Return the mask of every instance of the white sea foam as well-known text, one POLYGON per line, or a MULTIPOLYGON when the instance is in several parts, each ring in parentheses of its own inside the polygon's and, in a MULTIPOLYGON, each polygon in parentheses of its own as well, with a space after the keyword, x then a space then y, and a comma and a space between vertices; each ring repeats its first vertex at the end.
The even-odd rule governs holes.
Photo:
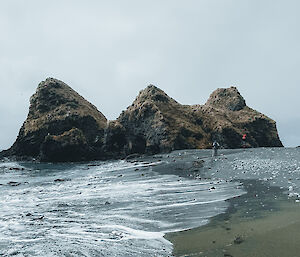
POLYGON ((149 163, 132 163, 124 161, 104 162, 99 162, 88 164, 59 164, 1 163, 0 168, 0 235, 0 255, 8 256, 12 255, 19 256, 155 256, 169 256, 172 250, 171 244, 163 238, 165 233, 199 226, 207 223, 210 217, 225 211, 228 205, 224 200, 243 193, 242 189, 237 188, 238 183, 228 182, 217 180, 201 180, 181 178, 175 175, 162 175, 153 171, 153 166, 165 162, 163 157, 162 161, 149 163), (9 167, 17 167, 22 169, 10 170, 9 167), (8 184, 12 181, 19 183, 18 185, 8 184), (214 190, 209 189, 214 185, 214 190))

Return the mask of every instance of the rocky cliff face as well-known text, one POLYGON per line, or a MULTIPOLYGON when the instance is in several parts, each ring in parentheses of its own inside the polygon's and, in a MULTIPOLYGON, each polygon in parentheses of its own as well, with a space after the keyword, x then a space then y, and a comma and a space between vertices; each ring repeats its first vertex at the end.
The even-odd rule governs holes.
POLYGON ((246 103, 243 97, 241 96, 236 87, 231 87, 229 88, 220 88, 214 91, 210 96, 205 105, 217 109, 222 109, 228 111, 237 111, 241 110, 246 107, 246 103))
POLYGON ((30 102, 29 114, 20 131, 16 141, 9 151, 10 155, 39 158, 45 161, 75 161, 91 159, 99 159, 102 155, 104 131, 107 121, 103 114, 99 112, 96 108, 63 82, 52 78, 49 78, 40 83, 35 94, 31 97, 30 102))
POLYGON ((264 115, 246 106, 245 100, 235 87, 223 89, 218 89, 212 93, 205 105, 198 105, 192 106, 182 105, 177 102, 155 86, 151 85, 141 91, 131 106, 121 114, 117 121, 123 132, 126 138, 123 142, 123 153, 153 153, 166 152, 178 149, 210 148, 213 141, 216 140, 225 148, 239 148, 243 145, 242 135, 247 134, 246 146, 251 147, 274 146, 283 146, 278 136, 275 122, 264 115))
POLYGON ((14 145, 1 154, 7 156, 31 157, 46 161, 78 161, 98 159, 117 158, 136 153, 141 154, 150 154, 173 151, 177 149, 210 148, 213 140, 217 140, 224 148, 240 148, 242 144, 242 135, 247 133, 246 145, 249 147, 276 146, 282 146, 277 131, 275 122, 264 115, 248 107, 244 99, 235 87, 223 89, 218 89, 211 94, 206 104, 190 106, 182 105, 170 97, 160 89, 152 85, 141 91, 131 106, 121 113, 117 120, 108 122, 104 116, 91 104, 64 83, 58 80, 50 78, 39 84, 37 91, 30 99, 30 107, 28 116, 21 129, 14 145))
POLYGON ((246 143, 246 147, 279 147, 283 146, 279 138, 275 121, 260 113, 248 107, 244 99, 235 87, 231 87, 224 89, 218 89, 211 94, 205 105, 198 105, 192 106, 195 115, 201 117, 203 121, 202 127, 212 140, 217 140, 224 148, 239 148, 242 144, 242 135, 247 134, 246 143))
POLYGON ((127 110, 123 111, 117 120, 120 125, 124 129, 126 137, 124 150, 126 154, 137 153, 135 152, 154 154, 152 153, 166 152, 177 149, 202 148, 208 145, 208 140, 201 126, 201 121, 194 115, 190 106, 181 105, 157 87, 151 85, 141 91, 131 106, 128 107, 127 110))

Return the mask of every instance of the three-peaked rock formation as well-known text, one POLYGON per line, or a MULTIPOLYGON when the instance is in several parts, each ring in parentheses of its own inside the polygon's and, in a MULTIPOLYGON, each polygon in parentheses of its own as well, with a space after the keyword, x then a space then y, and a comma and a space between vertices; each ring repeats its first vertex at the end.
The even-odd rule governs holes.
POLYGON ((28 116, 21 129, 16 141, 9 150, 2 152, 2 156, 31 157, 46 161, 77 161, 125 157, 130 154, 151 154, 171 151, 178 149, 210 148, 213 140, 217 140, 224 148, 239 148, 242 144, 242 134, 247 133, 247 147, 271 147, 282 146, 277 131, 275 122, 264 115, 247 107, 245 101, 236 88, 218 89, 212 93, 205 105, 181 105, 160 89, 152 85, 141 91, 131 106, 121 113, 117 120, 108 122, 104 116, 91 104, 64 83, 58 80, 50 78, 40 83, 36 92, 30 99, 30 107, 28 116))

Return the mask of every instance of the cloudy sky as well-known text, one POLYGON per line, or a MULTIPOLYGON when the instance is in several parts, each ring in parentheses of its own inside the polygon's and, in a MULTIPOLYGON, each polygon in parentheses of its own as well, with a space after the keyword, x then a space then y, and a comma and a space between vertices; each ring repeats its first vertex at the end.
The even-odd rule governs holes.
POLYGON ((280 136, 285 146, 293 146, 300 145, 300 71, 300 1, 296 0, 130 0, 80 0, 0 0, 0 121, 0 149, 7 148, 13 143, 21 126, 27 115, 29 104, 29 97, 34 93, 39 82, 48 77, 54 77, 64 81, 95 105, 109 119, 115 119, 121 111, 131 104, 138 92, 149 84, 155 84, 182 104, 203 104, 213 90, 219 87, 237 86, 249 106, 267 115, 277 121, 280 136))

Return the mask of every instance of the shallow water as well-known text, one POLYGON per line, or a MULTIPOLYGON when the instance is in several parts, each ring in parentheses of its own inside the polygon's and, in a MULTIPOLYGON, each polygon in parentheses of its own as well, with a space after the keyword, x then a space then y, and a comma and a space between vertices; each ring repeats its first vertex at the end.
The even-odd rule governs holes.
POLYGON ((209 218, 227 210, 227 204, 224 200, 243 193, 237 182, 227 183, 209 179, 198 180, 181 177, 177 175, 156 173, 155 168, 166 164, 171 157, 162 156, 161 160, 154 159, 149 162, 141 162, 132 163, 124 161, 104 162, 97 162, 81 164, 42 164, 6 162, 0 163, 0 255, 5 256, 169 256, 172 251, 172 244, 163 238, 165 233, 196 227, 207 223, 209 218), (215 190, 209 190, 213 185, 215 190))
POLYGON ((210 218, 227 210, 229 204, 225 200, 245 193, 241 184, 233 179, 260 179, 270 184, 285 188, 290 197, 298 201, 300 189, 300 149, 285 148, 269 149, 261 148, 235 151, 231 150, 221 150, 219 156, 212 158, 210 151, 204 150, 176 151, 169 155, 151 157, 147 160, 135 162, 118 161, 108 162, 96 162, 80 164, 49 164, 4 162, 0 164, 0 256, 7 256, 171 256, 172 245, 162 237, 167 233, 196 227, 206 224, 210 218), (192 166, 201 159, 205 160, 203 168, 192 166))
POLYGON ((258 148, 256 149, 249 149, 233 154, 226 154, 227 150, 223 151, 221 155, 213 159, 206 163, 207 167, 213 167, 209 172, 214 179, 256 179, 268 182, 269 185, 276 186, 287 189, 287 194, 297 200, 300 195, 300 148, 258 148))

